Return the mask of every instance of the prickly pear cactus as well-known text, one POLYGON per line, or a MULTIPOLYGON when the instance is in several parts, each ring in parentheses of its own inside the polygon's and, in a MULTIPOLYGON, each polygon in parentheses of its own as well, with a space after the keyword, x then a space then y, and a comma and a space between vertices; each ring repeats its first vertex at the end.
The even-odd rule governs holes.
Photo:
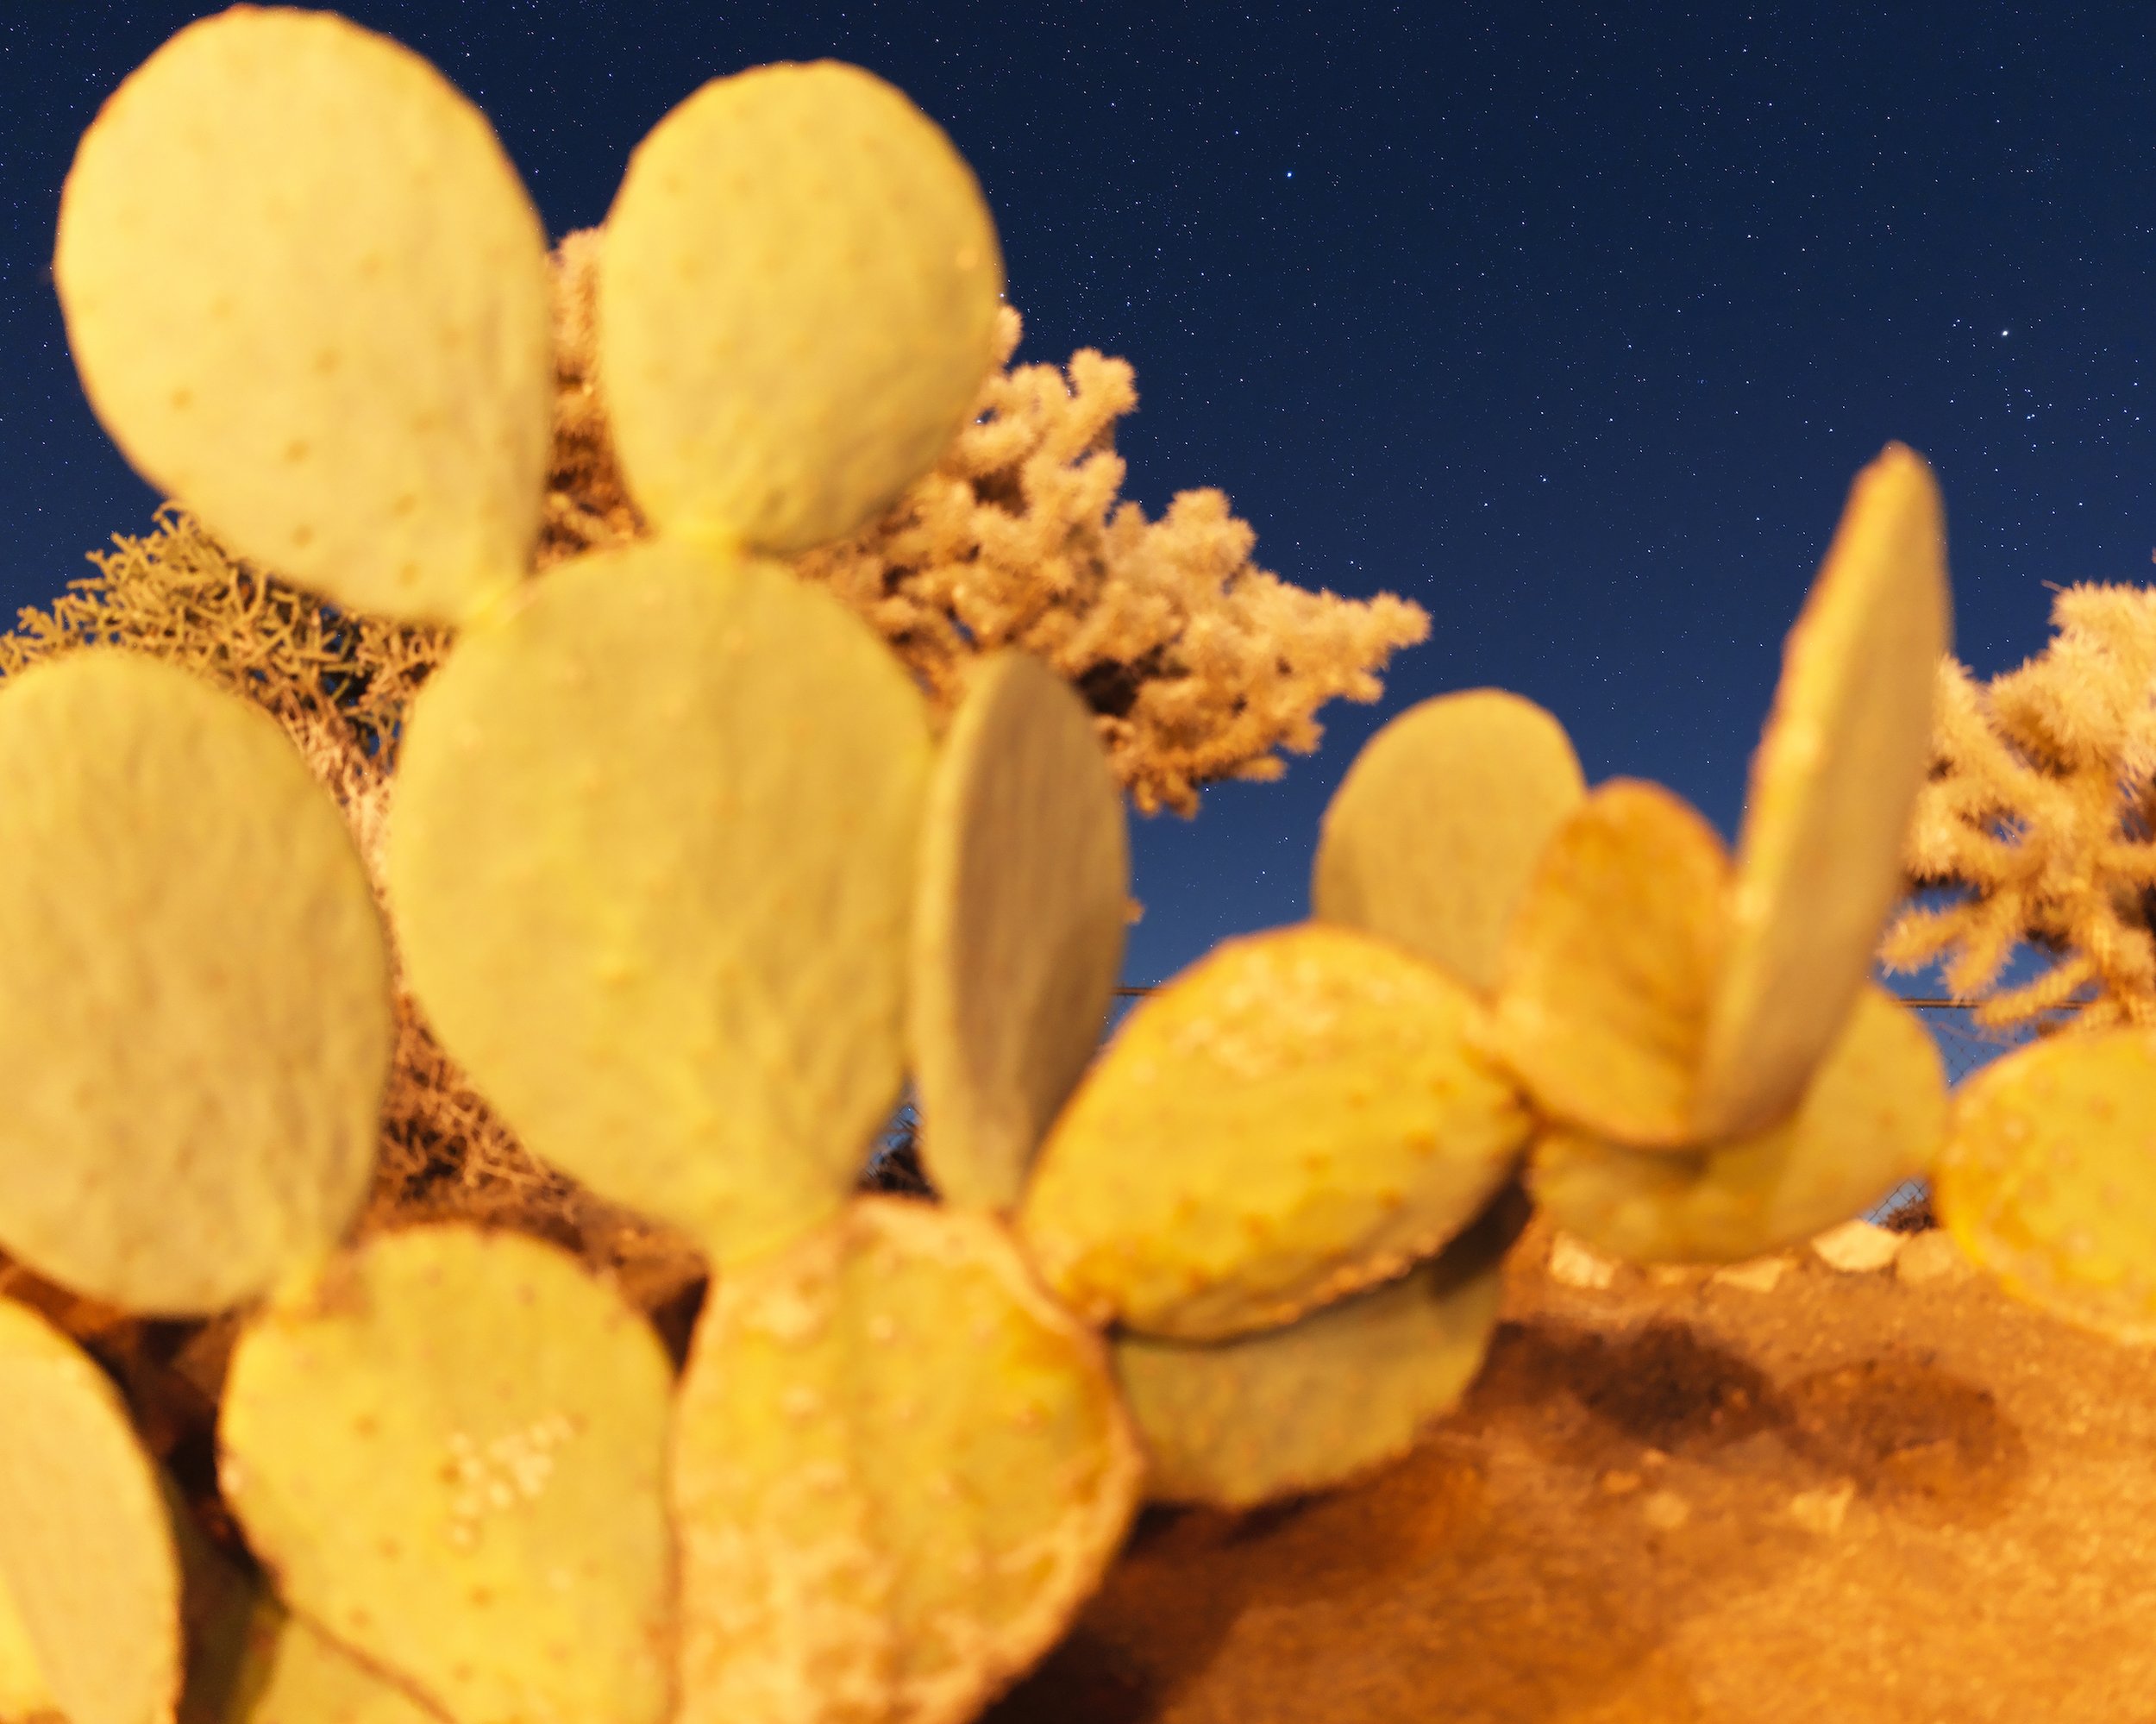
MULTIPOLYGON (((854 531, 938 458, 994 360, 1000 254, 974 177, 932 122, 870 72, 830 64, 761 68, 706 85, 639 147, 601 241, 598 351, 624 477, 654 537, 532 571, 552 376, 541 229, 486 122, 423 60, 331 15, 237 9, 183 30, 121 88, 85 140, 64 196, 56 277, 85 390, 129 458, 240 551, 352 612, 454 624, 456 643, 409 712, 386 845, 387 928, 337 810, 276 729, 233 696, 122 651, 85 652, 0 686, 0 1245, 67 1297, 203 1318, 201 1372, 222 1393, 219 1521, 205 1539, 117 1393, 72 1338, 24 1307, 0 1303, 0 1712, 110 1724, 216 1717, 964 1721, 1062 1633, 1147 1497, 1242 1507, 1332 1485, 1400 1454, 1465 1390, 1497 1319, 1500 1264, 1530 1192, 1603 1249, 1645 1257, 1755 1255, 1843 1217, 1934 1159, 1948 1132, 1939 1066, 1904 1010, 1863 982, 1926 739, 1919 719, 1946 618, 1937 497, 1921 462, 1897 448, 1864 476, 1792 643, 1736 860, 1666 793, 1585 784, 1556 720, 1492 690, 1419 708, 1376 738, 1326 817, 1312 923, 1232 943, 1171 984, 1093 1058, 1121 950, 1129 851, 1112 780, 1069 691, 1023 659, 985 660, 939 742, 917 686, 864 624, 773 561, 854 531), (711 1286, 680 1370, 621 1289, 545 1242, 453 1223, 345 1241, 378 1132, 394 961, 448 1050, 530 1146, 599 1194, 683 1229, 707 1258, 711 1286), (912 1071, 941 1205, 853 1195, 868 1139, 912 1071)), ((2141 1042, 1972 1101, 1941 1178, 1948 1222, 2049 1298, 2103 1282, 2139 1235, 2090 1232, 2104 1138, 2042 1201, 2015 1183, 2022 1110, 2068 1081, 2091 1118, 2148 1069, 2141 1042)))

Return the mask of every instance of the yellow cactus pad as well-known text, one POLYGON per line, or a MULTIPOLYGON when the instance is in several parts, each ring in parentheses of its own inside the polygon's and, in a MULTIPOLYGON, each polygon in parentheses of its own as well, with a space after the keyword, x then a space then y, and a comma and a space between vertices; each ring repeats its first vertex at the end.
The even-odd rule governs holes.
POLYGON ((1558 1126, 1539 1138, 1529 1162, 1528 1183, 1536 1201, 1558 1226, 1613 1256, 1637 1263, 1736 1263, 1796 1245, 1873 1206, 1902 1182, 1923 1175, 1935 1161, 1946 1133, 1946 1101, 1944 1074, 1934 1041, 1913 1012, 1882 989, 1867 985, 1793 1114, 1764 1132, 1715 1147, 1675 1155, 1624 1149, 1558 1126))
POLYGON ((67 1338, 26 1307, 0 1300, 0 1580, 20 1614, 34 1672, 68 1724, 166 1724, 183 1681, 179 1567, 158 1476, 133 1430, 126 1408, 102 1371, 67 1338))
POLYGON ((1907 448, 1893 444, 1858 478, 1825 563, 1787 643, 1781 683, 1753 767, 1739 843, 1727 958, 1706 1025, 1694 1127, 1702 1139, 1758 1131, 1787 1115, 1868 979, 1883 922, 1902 893, 1902 845, 1931 755, 1934 684, 1950 636, 1942 502, 1927 466, 1907 448))
POLYGON ((1401 714, 1374 736, 1357 756, 1325 813, 1313 872, 1313 912, 1319 919, 1358 927, 1391 941, 1486 996, 1496 989, 1506 931, 1545 844, 1585 796, 1584 779, 1571 744, 1559 723, 1541 707, 1502 690, 1478 689, 1433 698, 1401 714))
POLYGON ((192 510, 230 548, 346 606, 388 615, 454 621, 523 576, 539 521, 554 388, 545 238, 538 218, 486 120, 419 56, 330 14, 239 6, 185 28, 120 86, 83 139, 62 197, 53 270, 78 367, 97 415, 139 472, 192 510))
POLYGON ((2156 1345, 2156 1033, 2127 1027, 2036 1041, 1971 1075, 1956 1090, 1946 1144, 1933 1177, 1933 1201, 1941 1222, 1966 1256, 1995 1274, 2009 1291, 2061 1317, 2134 1345, 2156 1345))
POLYGON ((404 744, 385 866, 410 983, 448 1049, 530 1148, 611 1199, 682 1226, 730 1263, 836 1215, 900 1089, 906 937, 931 746, 923 698, 880 640, 835 599, 774 564, 746 563, 662 539, 556 567, 512 612, 468 634, 415 701, 404 744))
POLYGON ((1066 682, 1032 656, 1004 651, 978 665, 944 740, 929 793, 913 935, 909 1026, 927 1173, 945 1200, 1005 1211, 1015 1206, 1039 1139, 1096 1049, 1121 960, 1127 912, 1128 844, 1121 794, 1083 703, 1066 682))
POLYGON ((636 151, 606 223, 599 271, 599 364, 620 463, 632 494, 655 526, 787 555, 863 526, 934 464, 965 419, 995 354, 993 329, 1004 277, 996 233, 975 177, 942 131, 895 89, 856 66, 828 62, 767 66, 708 83, 663 119, 636 151))
POLYGON ((14 1724, 21 1721, 59 1720, 57 1706, 5 1577, 4 1565, 0 1565, 0 1719, 14 1724))
POLYGON ((1728 859, 1718 835, 1686 804, 1653 783, 1618 779, 1601 786, 1551 838, 1510 930, 1489 1044, 1527 1087, 1546 1114, 1634 1148, 1674 1149, 1693 1143, 1691 1110, 1700 1043, 1726 939, 1728 859))
POLYGON ((1126 1336, 1114 1343, 1115 1366, 1149 1458, 1147 1495, 1155 1501, 1207 1503, 1235 1509, 1334 1487, 1407 1452, 1429 1422, 1453 1408, 1479 1369, 1498 1319, 1501 1257, 1517 1231, 1524 1205, 1500 1204, 1505 1213, 1480 1221, 1433 1259, 1392 1282, 1324 1307, 1289 1326, 1215 1344, 1188 1344, 1126 1336))
POLYGON ((271 1599, 260 1603, 248 1627, 248 1642, 230 1702, 219 1715, 219 1724, 441 1724, 441 1716, 271 1599))
POLYGON ((521 1235, 434 1226, 378 1236, 250 1322, 234 1350, 220 1421, 223 1495, 291 1607, 463 1724, 517 1724, 544 1718, 652 1724, 667 1716, 670 1553, 663 1482, 672 1369, 656 1337, 636 1310, 561 1250, 521 1235))
POLYGON ((1388 1278, 1455 1236, 1508 1175, 1532 1130, 1524 1099, 1468 1042, 1477 1004, 1461 983, 1361 931, 1309 923, 1226 943, 1133 1012, 1054 1126, 1022 1202, 1020 1232, 1051 1288, 1087 1316, 1166 1338, 1213 1341, 1283 1324, 1332 1299, 1388 1278))
POLYGON ((1060 1636, 1118 1548, 1138 1497, 1143 1464, 1098 1339, 1040 1289, 1004 1227, 983 1213, 862 1198, 825 1230, 719 1282, 696 1336, 676 1417, 672 1478, 681 1560, 681 1724, 802 1724, 872 1720, 955 1724, 968 1719, 1060 1636))
POLYGON ((330 1248, 366 1194, 393 1035, 386 939, 362 864, 339 812, 275 722, 260 710, 163 661, 102 648, 45 661, 0 685, 0 1246, 53 1281, 141 1313, 204 1313, 245 1300, 330 1248))

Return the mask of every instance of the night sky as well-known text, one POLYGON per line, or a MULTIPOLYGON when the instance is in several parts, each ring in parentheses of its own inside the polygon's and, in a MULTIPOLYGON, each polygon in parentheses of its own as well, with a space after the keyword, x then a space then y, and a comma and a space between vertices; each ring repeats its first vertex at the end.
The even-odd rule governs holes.
MULTIPOLYGON (((2139 7, 1949 8, 1841 8, 1239 6, 390 3, 343 9, 428 55, 492 117, 554 235, 599 223, 637 139, 705 78, 773 60, 839 56, 891 78, 948 130, 979 174, 999 224, 1029 361, 1093 345, 1134 364, 1141 405, 1120 435, 1130 495, 1156 516, 1180 488, 1219 486, 1258 532, 1257 561, 1300 586, 1408 595, 1433 613, 1432 641, 1396 659, 1382 706, 1326 708, 1327 745, 1273 785, 1215 787, 1199 818, 1135 823, 1139 898, 1126 980, 1162 980, 1224 937, 1302 916, 1319 813, 1362 740, 1393 711, 1443 689, 1495 683, 1540 700, 1571 730, 1591 781, 1621 773, 1662 780, 1731 835, 1780 647, 1858 468, 1896 437, 1932 461, 1946 495, 1959 655, 1990 675, 2044 646, 2052 581, 2147 580, 2156 534, 2156 422, 2144 422, 2156 179, 2156 63, 2139 7)), ((199 7, 73 0, 16 9, 0 27, 1 342, 0 491, 9 526, 0 607, 47 601, 112 532, 144 530, 154 505, 90 417, 68 359, 47 270, 59 190, 77 138, 110 90, 199 7)))

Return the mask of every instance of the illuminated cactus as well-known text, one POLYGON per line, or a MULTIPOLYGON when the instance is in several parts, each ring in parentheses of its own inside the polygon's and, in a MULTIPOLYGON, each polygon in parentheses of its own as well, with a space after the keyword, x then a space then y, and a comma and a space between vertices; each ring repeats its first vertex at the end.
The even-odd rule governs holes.
POLYGON ((1313 922, 1225 944, 1144 1006, 1089 1065, 1120 953, 1129 853, 1112 777, 1075 694, 1037 663, 990 655, 966 680, 939 748, 922 693, 852 611, 777 561, 861 530, 947 448, 995 354, 995 235, 966 165, 899 93, 854 67, 768 67, 705 87, 639 148, 600 248, 597 340, 622 475, 651 536, 533 569, 554 384, 537 223, 486 123, 423 61, 328 16, 240 9, 185 30, 122 88, 85 142, 64 203, 58 277, 87 389, 120 444, 233 548, 357 612, 454 625, 457 640, 411 705, 381 861, 396 957, 444 1045, 523 1141, 595 1191, 683 1231, 713 1270, 681 1375, 620 1288, 552 1244, 461 1224, 403 1229, 349 1244, 389 1059, 391 952, 360 856, 294 749, 235 697, 133 654, 81 651, 9 680, 0 708, 0 1246, 58 1284, 140 1311, 238 1313, 222 1386, 221 1494, 265 1576, 259 1589, 204 1545, 103 1380, 49 1324, 0 1301, 0 1695, 90 1724, 155 1724, 179 1703, 239 1718, 344 1708, 475 1723, 968 1719, 1056 1640, 1112 1558, 1141 1495, 1242 1506, 1334 1484, 1401 1452, 1477 1370, 1525 1188, 1588 1238, 1645 1258, 1755 1255, 1839 1219, 1934 1156, 1944 1091, 1921 1031, 1864 980, 1918 778, 1946 604, 1936 498, 1921 462, 1895 448, 1864 476, 1792 643, 1736 864, 1673 799, 1623 782, 1589 794, 1553 719, 1489 692, 1419 708, 1373 742, 1326 817, 1313 922), (853 1194, 866 1141, 912 1069, 941 1207, 853 1194), (179 235, 191 261, 172 282, 150 265, 179 235))

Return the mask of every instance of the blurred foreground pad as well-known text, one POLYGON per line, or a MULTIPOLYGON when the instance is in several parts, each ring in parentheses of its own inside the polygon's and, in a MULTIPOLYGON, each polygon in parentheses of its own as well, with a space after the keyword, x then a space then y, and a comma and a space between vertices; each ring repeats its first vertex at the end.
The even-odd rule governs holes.
POLYGON ((1114 1344, 1116 1369, 1149 1457, 1147 1494, 1150 1500, 1249 1508, 1272 1500, 1331 1489, 1407 1452, 1431 1420, 1452 1409, 1479 1368, 1498 1318, 1501 1260, 1526 1215, 1516 1189, 1436 1257, 1381 1287, 1333 1302, 1283 1327, 1206 1345, 1124 1337, 1114 1344))
POLYGON ((1584 1131, 1637 1149, 1676 1150, 1692 1144, 1692 1103, 1702 1035, 1726 944, 1728 861, 1719 837, 1690 806, 1657 784, 1618 779, 1599 787, 1557 831, 1544 851, 1507 937, 1489 1042, 1548 1115, 1584 1131))
POLYGON ((1908 448, 1895 443, 1858 476, 1825 562, 1787 643, 1781 684, 1753 765, 1731 901, 1729 943, 1706 1026, 1693 1125, 1702 1140, 1752 1132, 1772 1124, 1795 1106, 1868 978, 1884 920, 1904 891, 1902 845, 1931 757, 1934 691, 1940 661, 1950 643, 1942 502, 1927 466, 1908 448))
POLYGON ((1313 873, 1313 913, 1317 919, 1357 927, 1393 942, 1483 995, 1495 992, 1506 932, 1545 844, 1586 794, 1576 752, 1558 721, 1534 703, 1498 689, 1476 689, 1431 699, 1395 718, 1363 746, 1326 811, 1313 873))
POLYGON ((1004 278, 994 226, 973 173, 942 131, 899 91, 858 66, 824 61, 761 66, 708 83, 666 116, 636 150, 607 219, 599 265, 598 344, 614 443, 626 481, 647 518, 661 530, 787 555, 856 531, 931 467, 962 424, 994 358, 993 328, 1004 278))
POLYGON ((232 1704, 220 1724, 441 1724, 441 1716, 301 1620, 266 1598, 249 1623, 248 1642, 232 1704))
POLYGON ((2156 1156, 2151 1153, 2152 1123, 2156 1121, 2156 1031, 2123 1027, 2103 1031, 2063 1035, 2017 1050, 1965 1079, 1956 1092, 1948 1138, 1932 1183, 1934 1212, 1965 1254, 1996 1276, 2009 1291, 2065 1319, 2134 1345, 2156 1344, 2156 1156))
POLYGON ((349 609, 454 623, 523 576, 539 520, 555 389, 545 234, 487 120, 417 54, 330 14, 236 6, 180 30, 120 87, 83 138, 62 196, 53 270, 75 360, 98 417, 141 474, 188 506, 229 549, 349 609))
POLYGON ((547 1716, 610 1724, 656 1724, 667 1715, 671 1553, 662 1492, 672 1370, 659 1341, 638 1313, 563 1251, 521 1235, 436 1226, 378 1236, 252 1322, 234 1350, 220 1426, 224 1495, 290 1606, 465 1724, 512 1724, 547 1716))
POLYGON ((137 1439, 122 1402, 98 1367, 61 1333, 26 1307, 0 1300, 0 1587, 16 1608, 23 1644, 0 1627, 0 1678, 17 1694, 37 1690, 67 1724, 168 1724, 182 1680, 181 1582, 173 1533, 155 1470, 137 1439))
POLYGON ((1739 1263, 1797 1244, 1866 1209, 1902 1182, 1927 1173, 1944 1141, 1946 1116, 1946 1078, 1934 1043, 1914 1012, 1877 987, 1867 985, 1792 1115, 1764 1132, 1724 1144, 1674 1154, 1626 1150, 1561 1125, 1541 1135, 1529 1159, 1527 1181, 1536 1203, 1559 1226, 1590 1244, 1633 1263, 1739 1263))
POLYGON ((209 1313, 254 1296, 330 1249, 366 1195, 393 1036, 387 942, 366 872, 340 811, 273 718, 176 667, 131 653, 98 648, 37 664, 0 686, 0 1245, 42 1276, 142 1315, 209 1313))
POLYGON ((1123 799, 1085 705, 1067 682, 1035 657, 1005 650, 977 663, 942 746, 929 792, 913 933, 909 1025, 926 1172, 944 1200, 1003 1211, 1015 1206, 1040 1138, 1097 1049, 1123 950, 1130 877, 1123 799))
POLYGON ((1142 1463, 1099 1339, 1045 1295, 1001 1224, 980 1213, 870 1197, 789 1251, 720 1279, 694 1341, 674 1431, 673 1478, 682 1587, 680 1724, 893 1719, 917 1724, 962 1724, 1059 1638, 1119 1547, 1138 1496, 1142 1463))
POLYGON ((1020 1232, 1050 1285, 1086 1314, 1159 1338, 1211 1341, 1282 1325, 1335 1298, 1388 1279, 1445 1244, 1478 1213, 1513 1169, 1532 1125, 1524 1099, 1469 1040, 1479 1005, 1463 985, 1376 937, 1344 928, 1307 923, 1225 943, 1133 1012, 1056 1124, 1022 1203, 1020 1232))
POLYGON ((528 1147, 611 1200, 680 1226, 729 1266, 836 1215, 900 1089, 906 940, 931 746, 924 700, 881 641, 833 597, 777 567, 657 540, 556 566, 516 608, 467 633, 414 703, 403 747, 385 872, 412 989, 448 1050, 528 1147))

